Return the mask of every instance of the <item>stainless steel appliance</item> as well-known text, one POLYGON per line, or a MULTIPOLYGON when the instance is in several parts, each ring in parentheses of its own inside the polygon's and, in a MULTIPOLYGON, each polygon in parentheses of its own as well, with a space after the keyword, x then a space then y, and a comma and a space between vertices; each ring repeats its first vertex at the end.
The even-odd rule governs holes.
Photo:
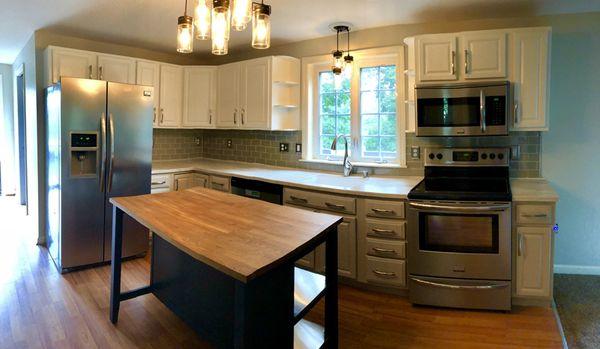
POLYGON ((283 202, 283 186, 276 184, 253 180, 235 177, 231 177, 231 192, 234 194, 277 204, 282 206, 283 202))
POLYGON ((498 82, 476 82, 456 84, 426 84, 415 86, 417 122, 416 136, 473 136, 496 135, 507 135, 510 111, 509 105, 510 101, 510 84, 507 80, 498 82))
POLYGON ((509 150, 504 148, 484 149, 442 149, 425 149, 425 178, 408 195, 408 242, 409 296, 411 303, 466 308, 511 310, 511 195, 508 170, 509 150))
MULTIPOLYGON (((150 193, 152 144, 153 87, 121 84, 97 80, 62 78, 60 82, 46 89, 47 166, 46 170, 47 190, 47 243, 50 254, 61 272, 71 268, 109 261, 111 248, 112 208, 108 198, 150 193)), ((126 217, 123 247, 123 256, 143 255, 148 249, 148 231, 131 218, 126 217)))

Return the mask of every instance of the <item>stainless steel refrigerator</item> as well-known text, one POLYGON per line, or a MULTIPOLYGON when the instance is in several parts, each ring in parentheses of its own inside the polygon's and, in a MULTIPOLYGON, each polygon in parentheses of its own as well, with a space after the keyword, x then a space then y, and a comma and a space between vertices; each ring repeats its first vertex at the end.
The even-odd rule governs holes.
MULTIPOLYGON (((50 254, 61 272, 77 267, 110 261, 111 251, 112 207, 108 199, 112 197, 150 194, 151 183, 153 96, 154 92, 152 87, 114 83, 97 80, 62 78, 60 82, 46 89, 46 112, 47 148, 46 170, 47 188, 47 243, 50 254)), ((125 228, 123 238, 123 257, 144 255, 148 248, 148 230, 129 217, 124 217, 125 228)))

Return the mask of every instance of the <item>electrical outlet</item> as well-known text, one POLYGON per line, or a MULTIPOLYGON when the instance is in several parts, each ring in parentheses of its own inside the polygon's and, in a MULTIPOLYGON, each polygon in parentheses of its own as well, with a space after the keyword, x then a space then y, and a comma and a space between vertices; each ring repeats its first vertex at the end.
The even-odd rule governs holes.
POLYGON ((201 146, 201 141, 200 137, 195 137, 194 140, 195 144, 199 146, 200 144, 201 146))
POLYGON ((226 142, 227 149, 228 148, 232 148, 232 140, 230 139, 229 138, 226 142))
POLYGON ((302 151, 302 144, 300 143, 296 143, 295 145, 295 149, 296 153, 301 153, 302 151))
POLYGON ((280 143, 280 144, 279 148, 280 152, 288 152, 289 150, 289 143, 280 143))
POLYGON ((411 146, 411 159, 416 160, 418 160, 420 157, 420 147, 418 146, 411 146))
POLYGON ((511 156, 511 160, 519 160, 521 157, 521 149, 520 145, 513 145, 515 146, 511 146, 511 152, 510 150, 511 156))

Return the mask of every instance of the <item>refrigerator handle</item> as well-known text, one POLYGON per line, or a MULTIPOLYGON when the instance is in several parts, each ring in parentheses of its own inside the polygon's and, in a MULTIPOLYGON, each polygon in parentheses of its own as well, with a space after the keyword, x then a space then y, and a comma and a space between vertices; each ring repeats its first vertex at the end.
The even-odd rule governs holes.
POLYGON ((99 183, 100 191, 104 193, 104 188, 105 184, 104 184, 106 165, 106 143, 105 145, 106 139, 106 116, 104 111, 101 116, 101 146, 102 144, 101 153, 101 159, 100 166, 101 166, 99 174, 99 183))
POLYGON ((112 113, 109 113, 109 119, 108 121, 110 133, 110 159, 108 173, 108 183, 107 192, 110 192, 112 187, 114 160, 114 124, 113 117, 112 113))

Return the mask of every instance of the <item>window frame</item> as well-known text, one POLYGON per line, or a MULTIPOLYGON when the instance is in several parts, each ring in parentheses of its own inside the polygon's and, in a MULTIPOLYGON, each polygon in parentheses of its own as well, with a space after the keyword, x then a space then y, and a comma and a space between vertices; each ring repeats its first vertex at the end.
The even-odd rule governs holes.
MULTIPOLYGON (((351 121, 350 159, 355 165, 371 167, 406 167, 406 121, 405 100, 406 80, 404 72, 404 46, 382 48, 357 51, 352 53, 355 58, 352 75, 351 86, 351 111, 350 115, 351 121), (395 158, 385 158, 386 162, 380 162, 381 158, 363 157, 361 152, 362 148, 360 104, 360 69, 366 67, 383 66, 386 65, 396 65, 396 145, 397 153, 395 158)), ((319 74, 324 71, 330 71, 332 62, 330 54, 325 56, 308 57, 302 59, 303 72, 302 81, 303 86, 302 91, 303 108, 302 112, 303 148, 302 161, 333 163, 340 163, 343 156, 343 145, 339 148, 336 155, 320 155, 320 107, 319 74)))

